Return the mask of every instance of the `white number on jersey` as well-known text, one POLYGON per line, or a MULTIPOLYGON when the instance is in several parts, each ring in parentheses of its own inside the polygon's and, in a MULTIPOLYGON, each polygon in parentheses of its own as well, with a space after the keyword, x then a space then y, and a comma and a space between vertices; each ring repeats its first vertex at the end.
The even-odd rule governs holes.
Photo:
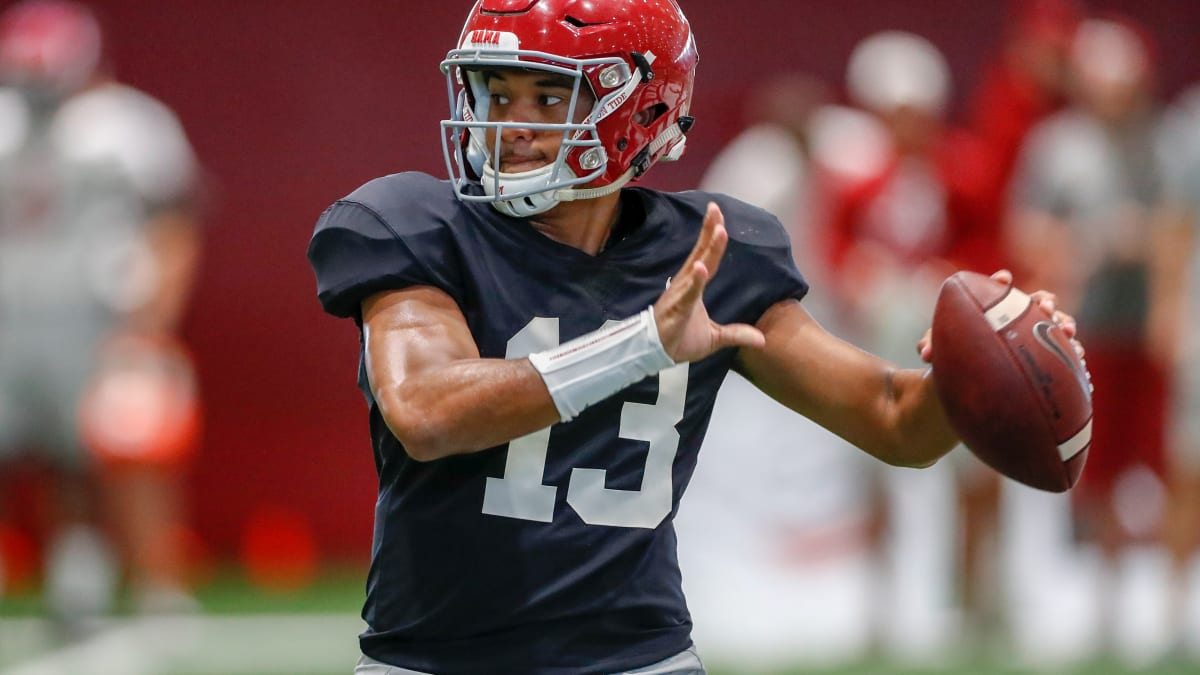
MULTIPOLYGON (((672 466, 680 442, 675 426, 683 417, 688 377, 688 363, 682 363, 659 372, 659 397, 654 405, 626 402, 622 409, 619 434, 622 438, 649 442, 649 448, 642 484, 638 491, 605 488, 606 470, 574 468, 569 479, 567 502, 587 524, 626 527, 654 528, 669 514, 672 502, 672 466)), ((542 484, 547 455, 551 426, 509 442, 504 476, 500 478, 487 478, 482 512, 486 514, 545 522, 552 521, 557 487, 542 484)), ((536 351, 553 348, 560 344, 558 318, 537 317, 533 319, 507 343, 506 359, 523 358, 536 351)))

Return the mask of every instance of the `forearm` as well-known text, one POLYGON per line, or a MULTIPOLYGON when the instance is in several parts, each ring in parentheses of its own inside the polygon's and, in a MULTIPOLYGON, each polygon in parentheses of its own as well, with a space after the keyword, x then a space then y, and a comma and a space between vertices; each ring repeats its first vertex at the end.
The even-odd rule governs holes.
MULTIPOLYGON (((933 379, 928 370, 902 369, 868 354, 863 354, 857 377, 850 375, 844 377, 843 386, 815 405, 792 406, 870 455, 890 465, 910 467, 928 467, 949 452, 960 441, 949 424, 935 390, 933 379)), ((826 382, 834 382, 830 373, 826 382)))
POLYGON ((892 440, 880 450, 884 453, 880 458, 892 465, 922 467, 931 465, 951 450, 960 442, 948 420, 936 391, 932 370, 894 370, 893 400, 891 404, 895 412, 895 422, 889 426, 896 431, 892 440))
MULTIPOLYGON (((460 335, 454 357, 444 351, 436 359, 418 359, 425 364, 414 369, 402 351, 389 353, 386 341, 374 345, 368 325, 367 367, 374 383, 380 384, 376 394, 390 428, 414 457, 434 459, 451 454, 471 452, 503 443, 561 421, 570 421, 587 407, 674 363, 662 346, 651 309, 629 318, 593 331, 554 348, 529 354, 528 359, 511 360, 481 359, 469 338, 460 335)), ((414 325, 404 346, 417 348, 427 357, 436 351, 430 343, 442 342, 414 325)))
POLYGON ((377 389, 374 393, 382 415, 389 428, 413 458, 426 461, 457 454, 467 454, 505 443, 558 422, 559 415, 543 381, 529 360, 463 359, 410 375, 397 384, 377 389))
POLYGON ((387 426, 414 459, 426 461, 451 455, 475 452, 499 445, 553 424, 560 419, 544 381, 528 359, 482 358, 459 308, 445 292, 427 285, 374 294, 362 303, 364 365, 375 402, 387 426))
POLYGON ((744 349, 739 355, 739 370, 768 395, 885 463, 906 466, 927 466, 943 456, 957 443, 937 397, 932 378, 925 375, 927 371, 902 369, 827 333, 795 302, 787 301, 770 308, 758 324, 768 338, 765 349, 744 349))

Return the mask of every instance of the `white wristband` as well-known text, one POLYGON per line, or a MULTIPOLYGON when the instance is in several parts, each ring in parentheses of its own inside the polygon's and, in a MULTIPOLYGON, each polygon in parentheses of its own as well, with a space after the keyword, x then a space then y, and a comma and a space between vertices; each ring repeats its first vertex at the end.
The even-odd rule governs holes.
POLYGON ((641 380, 674 364, 661 343, 653 313, 650 307, 631 318, 586 334, 553 349, 531 354, 529 358, 544 380, 562 421, 573 419, 584 409, 641 380))

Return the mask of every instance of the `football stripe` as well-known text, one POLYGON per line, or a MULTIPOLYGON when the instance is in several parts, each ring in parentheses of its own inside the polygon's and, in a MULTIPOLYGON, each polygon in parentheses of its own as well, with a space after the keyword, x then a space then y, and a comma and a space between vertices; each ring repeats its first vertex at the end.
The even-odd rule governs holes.
POLYGON ((985 317, 995 331, 999 331, 1021 316, 1031 303, 1031 297, 1014 287, 998 303, 985 312, 985 317))
POLYGON ((1092 419, 1089 419, 1085 426, 1071 438, 1057 446, 1060 456, 1064 462, 1069 460, 1087 447, 1090 443, 1092 432, 1092 419))

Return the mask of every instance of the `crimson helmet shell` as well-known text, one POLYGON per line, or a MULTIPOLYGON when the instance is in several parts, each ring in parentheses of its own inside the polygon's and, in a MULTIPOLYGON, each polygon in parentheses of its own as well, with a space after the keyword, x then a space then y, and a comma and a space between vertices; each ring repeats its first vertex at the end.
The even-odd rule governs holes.
MULTIPOLYGON (((591 188, 623 183, 631 169, 635 179, 661 158, 675 159, 682 151, 683 133, 671 134, 672 128, 687 131, 698 53, 690 26, 675 0, 479 0, 469 14, 455 49, 441 65, 448 76, 457 75, 458 83, 466 80, 462 72, 487 67, 497 49, 529 68, 573 66, 591 89, 597 103, 589 119, 595 123, 595 136, 607 161, 602 172, 587 184, 591 188), (624 79, 614 75, 613 64, 624 63, 624 79)), ((596 161, 580 163, 588 148, 586 144, 567 148, 564 159, 574 176, 587 176, 597 171, 596 161)), ((475 92, 467 85, 463 96, 450 95, 453 116, 470 119, 476 107, 475 92)))

